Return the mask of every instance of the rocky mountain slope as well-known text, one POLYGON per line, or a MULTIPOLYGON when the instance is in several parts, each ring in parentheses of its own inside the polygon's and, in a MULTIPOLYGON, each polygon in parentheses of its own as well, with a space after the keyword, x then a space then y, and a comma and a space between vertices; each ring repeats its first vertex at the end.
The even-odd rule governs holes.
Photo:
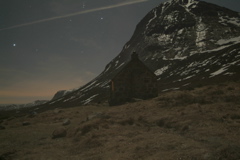
POLYGON ((161 4, 149 12, 138 24, 132 37, 123 48, 120 54, 111 61, 100 75, 84 86, 66 95, 55 98, 47 104, 51 106, 55 105, 60 106, 84 105, 92 102, 101 102, 107 99, 109 92, 109 80, 128 62, 133 51, 137 52, 141 60, 158 76, 159 84, 159 92, 174 90, 185 88, 192 88, 196 86, 225 81, 239 80, 240 76, 240 14, 229 9, 202 1, 192 0, 171 0, 161 4))

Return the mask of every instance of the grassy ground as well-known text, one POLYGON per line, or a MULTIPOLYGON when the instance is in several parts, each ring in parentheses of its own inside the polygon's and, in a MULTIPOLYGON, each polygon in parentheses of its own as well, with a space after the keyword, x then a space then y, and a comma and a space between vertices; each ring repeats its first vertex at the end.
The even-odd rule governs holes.
POLYGON ((148 160, 170 160, 174 159, 185 160, 200 160, 204 159, 209 160, 236 160, 240 158, 240 83, 228 83, 212 86, 207 86, 191 90, 179 91, 174 91, 161 94, 155 99, 136 102, 114 107, 109 107, 106 105, 92 105, 61 109, 50 110, 34 115, 26 115, 22 117, 13 117, 3 120, 0 125, 6 129, 0 130, 0 160, 8 160, 12 159, 27 160, 97 160, 114 160, 112 159, 125 160, 139 159, 148 160), (52 139, 52 134, 54 130, 59 128, 63 128, 67 131, 66 137, 60 138, 52 139), (62 124, 67 118, 72 122, 68 125, 64 126, 62 124))

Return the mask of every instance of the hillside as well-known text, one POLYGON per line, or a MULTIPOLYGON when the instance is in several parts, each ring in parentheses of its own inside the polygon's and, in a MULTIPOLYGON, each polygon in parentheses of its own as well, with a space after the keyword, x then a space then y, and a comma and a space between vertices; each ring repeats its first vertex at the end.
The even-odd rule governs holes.
POLYGON ((213 160, 218 159, 225 160, 236 160, 240 159, 240 91, 240 82, 223 83, 196 88, 190 88, 186 90, 178 91, 163 92, 159 97, 149 100, 139 101, 119 106, 112 107, 102 104, 94 104, 70 108, 61 108, 45 111, 41 113, 28 113, 21 117, 17 117, 17 114, 7 119, 2 119, 0 125, 0 160, 6 160, 16 159, 23 160, 29 159, 40 160, 44 159, 73 160, 79 159, 84 160, 108 160, 116 159, 121 160, 131 159, 153 160, 162 159, 166 160, 179 159, 190 160, 194 159, 199 160, 213 160), (53 131, 60 128, 59 132, 63 132, 63 137, 52 139, 52 135, 53 131))

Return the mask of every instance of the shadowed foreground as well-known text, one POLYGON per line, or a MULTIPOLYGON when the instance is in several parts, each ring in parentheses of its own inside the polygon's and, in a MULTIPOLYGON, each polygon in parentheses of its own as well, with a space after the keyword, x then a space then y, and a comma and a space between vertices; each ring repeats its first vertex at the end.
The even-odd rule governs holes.
POLYGON ((28 115, 21 117, 12 117, 1 121, 0 140, 0 160, 9 160, 13 159, 26 160, 34 159, 37 160, 74 160, 78 159, 91 160, 108 160, 117 159, 121 160, 144 159, 154 160, 163 159, 208 159, 228 159, 235 160, 240 159, 240 83, 227 83, 218 85, 205 87, 182 91, 173 91, 159 94, 160 96, 151 100, 139 101, 119 106, 112 107, 102 104, 51 110, 36 114, 28 115), (52 137, 53 132, 57 129, 64 132, 60 137, 52 137))

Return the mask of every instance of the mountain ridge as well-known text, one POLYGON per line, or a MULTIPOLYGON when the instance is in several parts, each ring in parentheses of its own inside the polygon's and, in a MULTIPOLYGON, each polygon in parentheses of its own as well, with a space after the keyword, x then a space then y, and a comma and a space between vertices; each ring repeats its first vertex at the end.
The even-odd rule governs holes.
POLYGON ((24 108, 28 108, 35 107, 41 105, 43 105, 49 101, 50 100, 35 100, 34 102, 23 104, 4 104, 0 105, 0 111, 16 110, 22 109, 24 108))

